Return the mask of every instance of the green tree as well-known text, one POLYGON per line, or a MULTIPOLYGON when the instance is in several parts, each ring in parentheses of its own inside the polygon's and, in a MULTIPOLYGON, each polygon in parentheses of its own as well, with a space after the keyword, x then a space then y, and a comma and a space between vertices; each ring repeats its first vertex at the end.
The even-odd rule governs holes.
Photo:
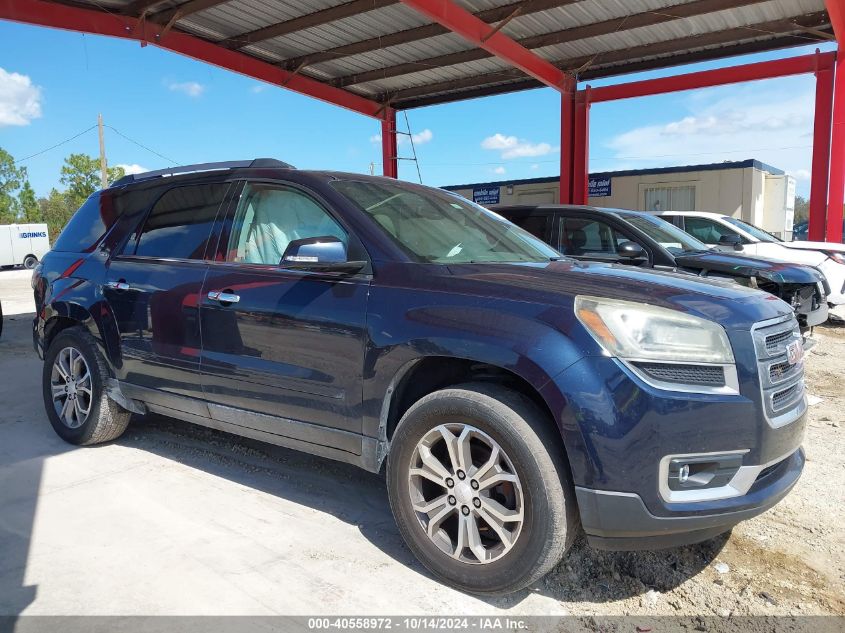
POLYGON ((809 216, 809 201, 802 196, 797 195, 795 199, 794 208, 795 213, 794 218, 795 223, 806 221, 809 216))
POLYGON ((54 188, 50 192, 48 197, 39 199, 38 203, 43 221, 47 223, 50 238, 53 243, 77 208, 71 206, 67 193, 60 192, 54 188))
POLYGON ((13 157, 0 147, 0 224, 6 224, 16 222, 20 211, 19 202, 15 194, 26 179, 26 168, 16 166, 13 157))
MULTIPOLYGON (((86 154, 72 154, 66 158, 61 170, 61 181, 67 188, 68 204, 75 210, 95 191, 101 187, 100 174, 100 165, 99 160, 86 154)), ((123 168, 119 167, 108 168, 108 182, 113 182, 125 175, 123 168)))
POLYGON ((28 223, 38 223, 42 222, 42 213, 34 191, 27 179, 21 188, 18 199, 20 210, 20 221, 28 223))

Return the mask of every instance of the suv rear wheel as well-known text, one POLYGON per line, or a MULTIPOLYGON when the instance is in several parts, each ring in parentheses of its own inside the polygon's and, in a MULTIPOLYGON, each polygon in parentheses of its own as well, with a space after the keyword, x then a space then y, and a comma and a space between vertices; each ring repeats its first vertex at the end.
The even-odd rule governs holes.
POLYGON ((108 378, 108 370, 92 336, 80 327, 73 327, 60 332, 51 343, 45 357, 42 378, 44 403, 50 421, 57 434, 67 442, 79 445, 87 445, 110 441, 120 436, 127 428, 131 414, 107 397, 104 387, 108 378))
POLYGON ((521 589, 545 575, 562 557, 573 541, 578 527, 573 493, 560 441, 535 405, 514 391, 480 382, 437 391, 421 399, 403 416, 392 439, 387 474, 390 503, 402 536, 420 561, 438 578, 462 590, 485 594, 502 594, 521 589))

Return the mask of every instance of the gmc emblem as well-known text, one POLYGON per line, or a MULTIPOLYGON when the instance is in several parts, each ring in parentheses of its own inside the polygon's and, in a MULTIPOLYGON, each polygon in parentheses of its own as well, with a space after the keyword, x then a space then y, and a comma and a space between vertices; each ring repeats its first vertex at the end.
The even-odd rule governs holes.
POLYGON ((794 365, 802 360, 804 354, 804 350, 802 345, 800 341, 793 341, 788 345, 786 349, 787 353, 787 358, 790 365, 794 365))

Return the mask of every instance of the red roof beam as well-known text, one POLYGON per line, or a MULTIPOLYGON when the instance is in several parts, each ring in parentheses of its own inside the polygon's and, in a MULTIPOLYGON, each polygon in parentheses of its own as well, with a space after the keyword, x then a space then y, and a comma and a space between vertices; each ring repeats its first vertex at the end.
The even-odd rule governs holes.
POLYGON ((450 0, 400 0, 406 5, 460 36, 476 46, 485 50, 546 85, 560 91, 566 90, 568 74, 516 42, 494 26, 488 24, 450 0))
POLYGON ((712 70, 677 75, 661 78, 595 88, 591 90, 591 103, 670 93, 680 91, 718 86, 802 74, 813 73, 820 69, 832 67, 836 57, 836 53, 819 53, 808 55, 728 67, 712 70))
POLYGON ((160 26, 131 17, 39 0, 0 0, 0 19, 81 32, 141 41, 241 74, 263 81, 378 119, 384 118, 384 107, 378 103, 344 90, 327 85, 303 75, 288 71, 277 66, 239 52, 225 49, 215 44, 182 32, 172 31, 162 34, 159 30, 160 26))

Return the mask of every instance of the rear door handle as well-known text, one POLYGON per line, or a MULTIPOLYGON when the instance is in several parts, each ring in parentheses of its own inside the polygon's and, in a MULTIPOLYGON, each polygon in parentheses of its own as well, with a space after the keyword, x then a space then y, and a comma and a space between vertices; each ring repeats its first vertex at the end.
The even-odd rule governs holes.
POLYGON ((108 288, 120 291, 125 291, 130 290, 131 287, 130 284, 122 280, 118 281, 109 281, 104 285, 108 288))
POLYGON ((216 301, 222 304, 231 304, 238 303, 240 299, 239 295, 227 292, 211 291, 207 295, 210 300, 216 301))

